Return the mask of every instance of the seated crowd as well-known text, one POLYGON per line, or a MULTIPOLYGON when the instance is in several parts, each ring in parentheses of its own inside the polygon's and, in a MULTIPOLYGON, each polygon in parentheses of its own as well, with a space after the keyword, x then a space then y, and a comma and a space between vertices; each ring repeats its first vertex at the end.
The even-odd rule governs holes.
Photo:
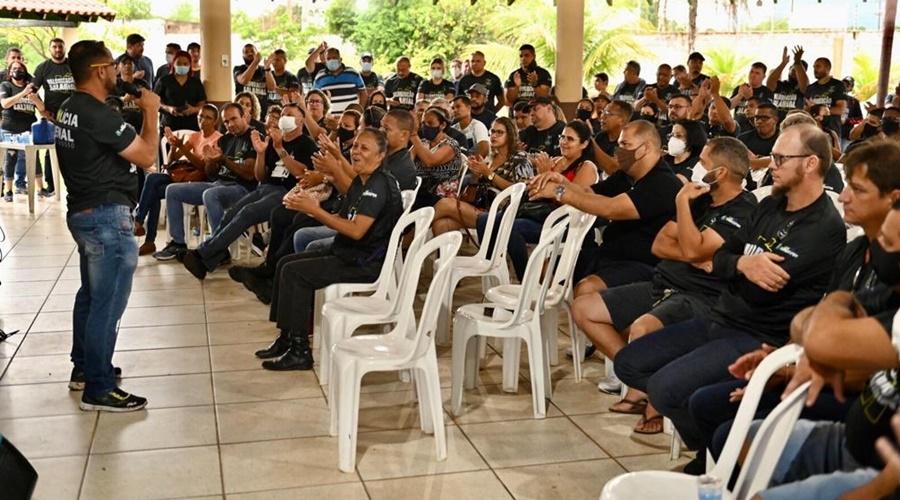
MULTIPOLYGON (((411 209, 434 207, 433 235, 461 229, 484 235, 493 197, 516 182, 528 183, 506 247, 515 275, 521 280, 528 260, 528 244, 537 243, 546 217, 561 204, 597 216, 598 237, 587 238, 575 264, 573 314, 578 328, 615 367, 615 376, 598 381, 601 391, 626 394, 609 411, 636 415, 635 433, 661 433, 663 417, 670 418, 686 446, 698 453, 685 472, 703 474, 708 450, 717 458, 752 369, 771 351, 793 341, 806 349, 797 366, 783 372, 760 403, 757 417, 764 417, 787 391, 807 380, 834 382, 805 408, 765 498, 874 498, 893 493, 897 482, 874 449, 877 438, 891 435, 890 418, 900 405, 896 383, 900 356, 891 332, 900 294, 900 97, 862 114, 850 78, 833 79, 829 59, 816 58, 810 78, 802 47, 784 53, 771 73, 763 62, 753 63, 746 80, 724 95, 718 77, 703 74, 704 55, 692 52, 684 65, 661 64, 651 85, 642 80, 640 63, 628 61, 620 84, 609 94, 607 74, 595 77, 596 97, 578 101, 574 117, 566 117, 555 98, 550 72, 537 65, 532 45, 519 47, 520 65, 505 81, 485 69, 484 54, 473 52, 466 71, 454 60, 448 76, 442 58, 432 60, 426 79, 411 71, 409 58, 398 57, 394 74, 384 79, 372 72, 373 53, 364 52, 358 70, 346 65, 339 49, 324 44, 312 50, 297 76, 287 71, 283 50, 265 57, 250 43, 243 48, 244 64, 233 69, 237 98, 219 109, 207 102, 192 54, 174 46, 152 85, 140 57, 126 53, 117 60, 121 80, 160 93, 163 130, 170 147, 165 171, 147 176, 137 211, 136 235, 147 235, 139 251, 161 260, 177 259, 199 280, 231 260, 228 248, 252 227, 268 222, 264 261, 255 267, 231 266, 227 273, 269 306, 278 334, 271 346, 256 353, 268 370, 310 370, 314 362, 310 347, 315 291, 337 282, 374 282, 380 271, 391 231, 404 209, 401 191, 417 190, 411 209), (211 234, 195 248, 188 250, 184 205, 203 205, 211 234), (169 242, 157 252, 154 242, 164 198, 169 242), (848 242, 848 226, 861 231, 848 242)), ((126 115, 128 92, 115 105, 126 115)), ((16 91, 20 67, 10 65, 16 91)))

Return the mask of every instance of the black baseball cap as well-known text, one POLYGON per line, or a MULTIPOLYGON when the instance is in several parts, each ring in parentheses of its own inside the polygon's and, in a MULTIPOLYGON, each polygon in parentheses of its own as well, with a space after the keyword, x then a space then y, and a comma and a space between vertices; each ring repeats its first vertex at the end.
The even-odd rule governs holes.
POLYGON ((527 112, 531 110, 531 108, 537 105, 552 105, 553 103, 548 97, 542 96, 537 96, 528 101, 525 111, 527 112))
POLYGON ((688 60, 689 61, 696 60, 705 61, 705 57, 699 52, 694 52, 689 55, 688 60))

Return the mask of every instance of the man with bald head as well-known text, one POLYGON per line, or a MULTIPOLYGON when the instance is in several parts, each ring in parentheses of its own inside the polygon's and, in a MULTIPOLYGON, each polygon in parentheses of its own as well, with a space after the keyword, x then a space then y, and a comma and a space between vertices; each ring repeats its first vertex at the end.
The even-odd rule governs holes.
POLYGON ((846 236, 844 223, 824 189, 824 176, 831 163, 831 145, 829 137, 814 125, 798 125, 782 132, 772 149, 773 195, 762 200, 741 229, 727 239, 713 257, 711 273, 729 283, 707 316, 675 324, 633 341, 618 352, 615 362, 615 374, 627 385, 648 394, 650 402, 662 415, 671 418, 688 448, 696 449, 703 447, 703 437, 689 411, 688 402, 694 391, 732 379, 727 367, 742 355, 760 348, 762 343, 778 348, 788 342, 790 323, 796 313, 818 302, 827 288, 836 258, 844 248, 846 236))
POLYGON ((660 139, 654 124, 641 120, 623 126, 615 154, 619 168, 605 180, 589 188, 583 188, 569 181, 561 173, 551 172, 539 175, 530 183, 531 198, 553 199, 609 221, 604 233, 602 246, 584 247, 579 257, 575 272, 575 279, 584 279, 576 286, 576 296, 626 284, 649 280, 659 259, 652 254, 651 248, 656 235, 663 226, 675 216, 675 197, 683 185, 662 157, 660 139))

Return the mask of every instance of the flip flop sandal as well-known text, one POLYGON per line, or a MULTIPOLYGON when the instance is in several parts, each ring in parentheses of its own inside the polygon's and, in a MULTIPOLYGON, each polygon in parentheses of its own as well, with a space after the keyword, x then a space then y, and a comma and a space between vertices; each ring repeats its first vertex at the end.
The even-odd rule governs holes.
POLYGON ((633 430, 634 433, 645 435, 651 435, 658 434, 663 432, 663 415, 658 415, 653 417, 648 418, 642 417, 638 423, 633 430), (658 430, 652 431, 646 431, 641 428, 652 422, 654 422, 659 420, 660 424, 658 430))
POLYGON ((645 399, 637 401, 627 399, 623 399, 607 408, 610 412, 622 414, 639 415, 643 414, 647 404, 647 400, 645 399), (627 405, 627 409, 616 409, 616 405, 624 404, 627 405))

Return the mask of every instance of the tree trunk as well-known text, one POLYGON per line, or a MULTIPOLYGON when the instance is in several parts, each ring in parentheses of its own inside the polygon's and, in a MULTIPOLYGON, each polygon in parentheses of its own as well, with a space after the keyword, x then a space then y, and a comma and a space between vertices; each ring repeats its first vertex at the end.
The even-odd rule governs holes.
POLYGON ((697 27, 696 23, 697 19, 697 12, 698 0, 689 0, 689 10, 688 33, 688 51, 692 53, 695 49, 695 44, 697 27))

